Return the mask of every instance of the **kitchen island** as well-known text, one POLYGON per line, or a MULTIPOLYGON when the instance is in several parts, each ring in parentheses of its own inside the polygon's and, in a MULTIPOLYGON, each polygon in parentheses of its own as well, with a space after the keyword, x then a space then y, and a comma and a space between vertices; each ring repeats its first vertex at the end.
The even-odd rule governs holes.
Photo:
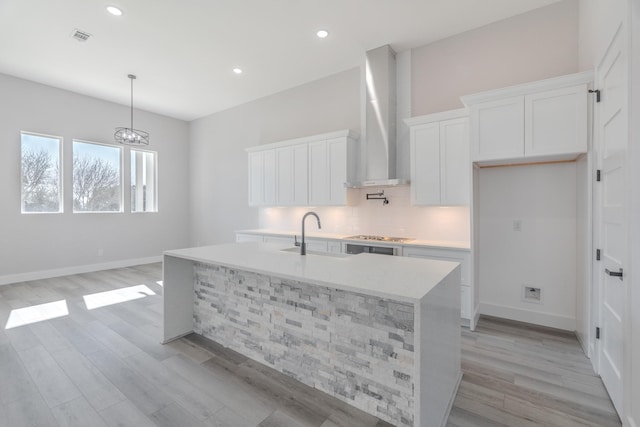
POLYGON ((375 255, 309 254, 305 256, 283 250, 281 246, 262 243, 242 243, 193 248, 164 252, 164 342, 195 332, 393 424, 400 426, 444 426, 461 377, 460 362, 459 296, 460 266, 452 262, 375 255))

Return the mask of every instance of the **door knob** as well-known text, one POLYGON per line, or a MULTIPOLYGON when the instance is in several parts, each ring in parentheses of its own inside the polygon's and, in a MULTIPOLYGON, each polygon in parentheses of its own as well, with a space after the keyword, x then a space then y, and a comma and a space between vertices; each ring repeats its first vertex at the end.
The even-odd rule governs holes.
POLYGON ((605 273, 610 276, 613 277, 619 277, 621 281, 622 279, 623 281, 623 269, 621 268, 620 267, 619 272, 613 272, 606 268, 605 269, 605 273))

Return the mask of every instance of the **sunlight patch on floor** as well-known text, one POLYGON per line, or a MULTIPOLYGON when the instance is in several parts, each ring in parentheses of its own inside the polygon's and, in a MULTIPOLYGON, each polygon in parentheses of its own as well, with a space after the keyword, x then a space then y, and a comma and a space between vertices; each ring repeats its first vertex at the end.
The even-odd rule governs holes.
POLYGON ((134 286, 108 291, 91 294, 83 296, 85 304, 88 310, 90 310, 115 304, 147 297, 147 296, 156 295, 156 293, 154 292, 145 285, 138 285, 134 286))
POLYGON ((38 322, 69 315, 66 299, 53 302, 12 310, 5 326, 5 329, 9 329, 38 322))

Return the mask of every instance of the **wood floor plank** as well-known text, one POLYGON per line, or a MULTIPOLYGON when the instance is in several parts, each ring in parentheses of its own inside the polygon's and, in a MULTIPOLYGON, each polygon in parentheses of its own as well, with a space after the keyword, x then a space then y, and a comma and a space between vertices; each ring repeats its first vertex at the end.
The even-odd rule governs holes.
POLYGON ((154 422, 141 411, 130 400, 125 400, 102 410, 100 414, 107 424, 111 427, 126 427, 130 426, 135 427, 158 427, 154 422))
POLYGON ((0 404, 8 404, 16 401, 27 400, 39 393, 29 374, 26 370, 21 362, 17 353, 13 347, 8 343, 0 346, 0 377, 2 384, 0 387, 0 404))
POLYGON ((26 398, 21 398, 5 405, 4 409, 5 425, 8 427, 57 427, 59 424, 55 419, 50 409, 38 392, 26 398))
POLYGON ((91 405, 87 401, 83 396, 60 405, 52 409, 53 414, 57 421, 60 427, 107 427, 107 425, 91 405))
POLYGON ((177 403, 200 421, 207 419, 224 406, 224 405, 209 394, 203 393, 188 381, 166 369, 166 366, 149 355, 144 352, 130 357, 125 360, 125 363, 156 386, 170 396, 173 401, 177 403))
POLYGON ((51 354, 52 356, 67 375, 81 392, 86 400, 98 411, 106 408, 122 401, 127 398, 86 358, 79 352, 75 349, 64 349, 51 354))
POLYGON ((142 412, 147 416, 159 410, 172 403, 170 397, 128 366, 119 358, 113 353, 108 351, 93 353, 86 356, 102 373, 108 380, 112 383, 142 412))
POLYGON ((205 424, 203 423, 191 414, 180 407, 179 405, 171 404, 152 414, 151 413, 151 418, 158 427, 174 427, 178 426, 183 427, 205 427, 205 424))
POLYGON ((41 346, 36 347, 18 352, 18 354, 24 364, 32 379, 44 399, 51 408, 67 402, 81 396, 81 393, 48 352, 41 346))

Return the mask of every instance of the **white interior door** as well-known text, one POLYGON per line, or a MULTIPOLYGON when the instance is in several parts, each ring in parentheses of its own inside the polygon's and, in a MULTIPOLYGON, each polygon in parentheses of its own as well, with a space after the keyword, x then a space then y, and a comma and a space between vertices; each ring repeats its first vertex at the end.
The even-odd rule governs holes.
POLYGON ((596 278, 598 285, 598 305, 600 324, 600 339, 597 345, 599 373, 619 414, 622 414, 622 405, 624 369, 623 356, 626 296, 628 284, 624 272, 625 265, 628 258, 628 240, 626 210, 627 201, 626 184, 626 163, 628 138, 627 125, 627 70, 625 41, 620 29, 605 54, 597 70, 597 86, 601 91, 601 102, 597 104, 598 120, 597 159, 601 175, 601 182, 596 184, 598 212, 596 225, 599 229, 597 246, 601 251, 601 260, 597 264, 596 278))

